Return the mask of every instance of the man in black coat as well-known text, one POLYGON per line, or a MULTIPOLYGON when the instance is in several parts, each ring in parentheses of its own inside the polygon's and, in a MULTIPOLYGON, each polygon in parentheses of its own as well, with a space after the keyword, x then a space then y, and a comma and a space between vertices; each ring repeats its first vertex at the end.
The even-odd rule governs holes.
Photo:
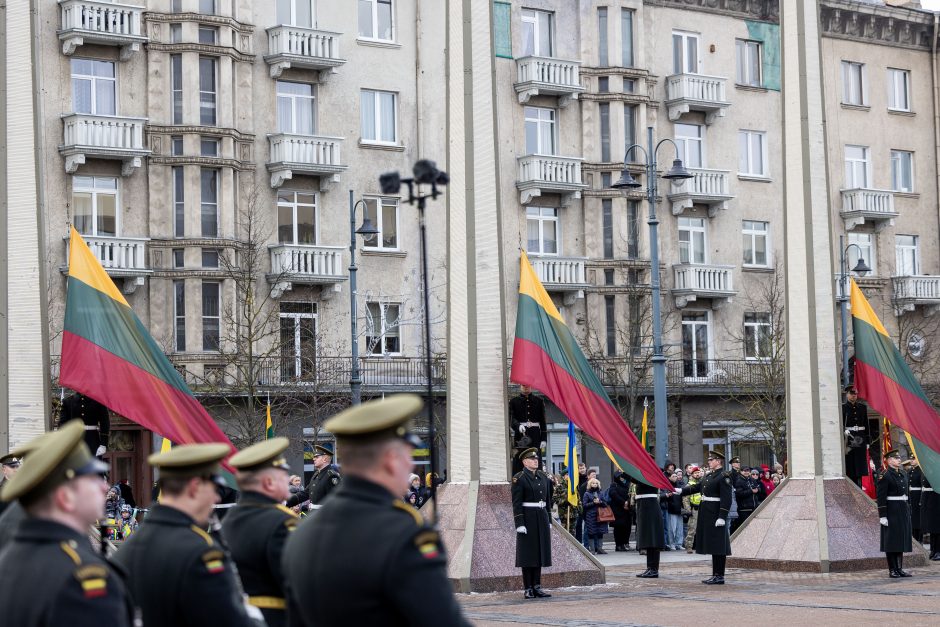
POLYGON ((931 485, 925 474, 922 479, 922 491, 920 511, 922 533, 929 534, 930 542, 930 560, 935 561, 940 561, 940 494, 931 485))
POLYGON ((541 587, 541 568, 551 566, 551 497, 553 493, 553 485, 548 476, 539 469, 539 456, 536 448, 530 448, 523 451, 520 455, 524 469, 513 476, 511 486, 513 511, 516 528, 516 566, 522 569, 524 597, 528 599, 550 597, 541 587))
POLYGON ((614 473, 613 480, 609 489, 610 506, 615 516, 613 527, 615 546, 615 552, 629 551, 629 544, 632 522, 632 514, 630 506, 630 489, 631 483, 629 475, 617 469, 614 473))
POLYGON ((95 456, 100 458, 107 450, 110 430, 110 421, 108 408, 91 398, 78 393, 74 393, 63 401, 59 424, 64 424, 71 420, 80 420, 84 426, 84 440, 89 449, 95 456))
MULTIPOLYGON (((4 486, 15 476, 21 464, 20 458, 11 453, 0 457, 0 469, 2 469, 2 474, 0 474, 0 491, 2 491, 4 486)), ((7 501, 0 501, 0 516, 3 512, 11 504, 7 501)))
POLYGON ((921 499, 923 483, 923 474, 916 459, 911 458, 902 462, 902 467, 907 471, 909 480, 908 502, 911 512, 912 534, 914 540, 920 543, 923 543, 923 534, 921 520, 921 499))
POLYGON ((520 395, 510 400, 509 405, 510 424, 513 449, 513 462, 512 475, 516 474, 523 469, 523 465, 519 455, 527 448, 537 448, 540 452, 544 452, 547 434, 544 403, 541 398, 533 394, 530 386, 520 385, 520 395))
POLYGON ((338 470, 332 463, 333 455, 333 449, 326 445, 315 445, 313 463, 315 470, 306 490, 310 503, 310 509, 315 510, 320 508, 327 497, 340 483, 342 478, 338 470))
POLYGON ((880 519, 881 531, 880 550, 886 553, 890 578, 909 577, 912 575, 903 570, 903 553, 912 551, 912 535, 910 510, 908 504, 908 477, 901 467, 900 451, 894 449, 886 452, 885 459, 889 467, 879 474, 877 485, 877 502, 880 519))
POLYGON ((750 471, 737 472, 733 482, 736 500, 738 505, 738 518, 732 521, 730 528, 730 533, 734 533, 754 511, 759 503, 759 494, 762 489, 759 478, 752 478, 750 471))
POLYGON ((636 541, 636 547, 638 551, 646 551, 646 571, 635 575, 640 578, 658 578, 661 551, 665 549, 664 522, 660 505, 661 491, 657 488, 636 479, 635 484, 636 488, 634 500, 637 530, 636 541))
POLYGON ((868 476, 869 470, 866 452, 871 440, 868 417, 868 407, 863 403, 858 401, 857 389, 853 386, 849 386, 845 389, 846 401, 842 407, 843 426, 846 439, 846 452, 845 456, 846 476, 861 488, 862 477, 868 476))
POLYGON ((728 515, 731 505, 733 486, 732 472, 723 470, 724 455, 717 451, 710 451, 708 455, 709 471, 700 483, 687 486, 680 491, 683 495, 697 493, 702 494, 693 548, 696 553, 712 555, 713 573, 711 578, 702 581, 707 585, 724 584, 726 557, 731 554, 730 537, 727 524, 728 515))

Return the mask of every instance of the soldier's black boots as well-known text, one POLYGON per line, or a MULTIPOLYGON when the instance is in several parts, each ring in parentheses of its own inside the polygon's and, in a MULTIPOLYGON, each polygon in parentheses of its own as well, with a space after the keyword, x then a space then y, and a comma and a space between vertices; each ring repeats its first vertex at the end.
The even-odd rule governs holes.
POLYGON ((710 578, 701 582, 707 585, 724 585, 725 581, 723 576, 714 575, 710 578))
POLYGON ((524 594, 524 598, 527 599, 532 599, 536 598, 535 592, 533 588, 526 588, 524 594))
POLYGON ((898 559, 897 554, 892 552, 893 553, 886 553, 886 559, 888 563, 889 577, 892 578, 900 578, 902 575, 898 571, 898 559))
POLYGON ((658 570, 654 570, 649 568, 642 573, 636 575, 636 577, 641 578, 658 578, 658 570))
POLYGON ((551 594, 544 591, 540 585, 536 585, 532 590, 535 597, 540 598, 547 598, 552 596, 551 594))

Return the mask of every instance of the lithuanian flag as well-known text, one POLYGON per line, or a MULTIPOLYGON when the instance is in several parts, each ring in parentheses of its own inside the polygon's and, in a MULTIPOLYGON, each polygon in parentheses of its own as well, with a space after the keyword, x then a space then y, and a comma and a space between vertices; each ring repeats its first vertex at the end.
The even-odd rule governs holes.
POLYGON ((544 394, 574 423, 584 432, 611 450, 618 465, 633 478, 656 487, 672 490, 671 484, 613 406, 602 384, 585 358, 574 337, 535 274, 534 270, 523 251, 520 262, 521 272, 517 317, 511 374, 511 381, 530 386, 544 394))
POLYGON ((265 435, 265 439, 273 439, 275 436, 272 420, 271 413, 271 409, 270 398, 268 398, 266 408, 266 418, 265 435))
POLYGON ((850 289, 850 300, 852 313, 855 353, 855 383, 860 396, 875 410, 907 433, 923 470, 932 485, 940 485, 940 419, 911 370, 856 283, 852 279, 850 289))
POLYGON ((148 332, 76 230, 71 228, 69 267, 60 374, 61 384, 96 400, 121 415, 177 444, 221 442, 231 445, 226 436, 193 395, 180 375, 148 332))

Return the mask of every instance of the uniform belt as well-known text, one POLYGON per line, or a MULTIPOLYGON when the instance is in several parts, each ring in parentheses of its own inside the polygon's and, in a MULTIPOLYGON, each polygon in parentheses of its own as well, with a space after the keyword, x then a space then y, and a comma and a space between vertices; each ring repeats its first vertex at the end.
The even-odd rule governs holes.
POLYGON ((522 505, 524 507, 528 507, 535 508, 533 507, 544 508, 546 504, 546 502, 544 501, 540 501, 538 502, 523 502, 522 505))
POLYGON ((523 422, 519 423, 520 426, 524 426, 528 428, 532 427, 536 427, 540 426, 540 423, 536 422, 529 421, 527 422, 523 422))
POLYGON ((322 506, 322 504, 313 504, 311 503, 310 505, 310 509, 313 510, 317 510, 321 508, 322 506))
POLYGON ((702 496, 702 501, 715 502, 720 502, 721 499, 718 497, 702 496))
POLYGON ((901 496, 886 496, 887 500, 900 501, 907 501, 908 499, 907 495, 903 495, 901 496))
POLYGON ((932 492, 934 491, 933 488, 925 487, 921 489, 924 492, 932 492))
POLYGON ((854 426, 850 427, 847 427, 847 430, 852 431, 861 431, 865 430, 865 427, 861 426, 854 426))
POLYGON ((635 497, 636 499, 647 498, 658 498, 659 496, 660 495, 654 493, 652 494, 636 494, 635 497))
POLYGON ((248 603, 256 607, 263 609, 277 609, 282 610, 286 609, 286 602, 284 598, 269 596, 248 596, 248 603))
POLYGON ((909 490, 912 491, 919 491, 923 489, 924 488, 918 487, 910 487, 909 490))
POLYGON ((98 426, 84 425, 84 430, 87 431, 98 431, 99 427, 98 426))

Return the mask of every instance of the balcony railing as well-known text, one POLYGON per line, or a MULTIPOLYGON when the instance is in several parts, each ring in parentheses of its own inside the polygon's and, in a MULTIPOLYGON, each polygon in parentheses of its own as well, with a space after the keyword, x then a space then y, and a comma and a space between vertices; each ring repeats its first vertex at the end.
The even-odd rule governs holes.
POLYGON ((913 311, 916 306, 924 306, 928 308, 925 314, 933 314, 940 310, 940 276, 918 275, 916 276, 897 276, 892 278, 895 304, 900 311, 913 311))
POLYGON ((559 106, 563 108, 572 100, 577 99, 579 93, 583 92, 584 88, 580 83, 580 62, 565 60, 550 57, 530 56, 517 59, 517 81, 514 86, 520 103, 527 103, 533 95, 550 95, 559 96, 559 106))
MULTIPOLYGON (((150 238, 139 238, 83 235, 84 240, 95 257, 101 264, 109 275, 114 278, 123 278, 123 291, 128 294, 133 293, 140 286, 144 284, 145 277, 153 273, 147 258, 147 245, 150 238)), ((65 258, 68 259, 68 237, 64 237, 66 252, 65 258)), ((67 266, 63 266, 62 271, 67 273, 67 266)))
POLYGON ((841 214, 845 221, 846 229, 850 230, 867 222, 875 222, 876 232, 894 223, 894 219, 899 215, 895 209, 894 195, 893 191, 861 188, 841 190, 842 204, 841 214))
MULTIPOLYGON (((351 357, 308 357, 289 355, 284 357, 267 357, 258 360, 257 380, 264 386, 318 386, 340 392, 348 392, 351 373, 351 357)), ((426 363, 423 358, 368 356, 361 356, 359 360, 360 377, 364 388, 387 388, 418 391, 426 386, 426 363)), ((432 384, 437 390, 446 384, 446 357, 432 360, 432 384)))
POLYGON ((726 108, 730 106, 726 96, 726 79, 722 77, 709 76, 696 74, 679 74, 666 77, 666 102, 669 121, 677 121, 680 116, 691 111, 700 111, 706 114, 706 124, 710 125, 716 117, 724 116, 726 108))
POLYGON ((121 46, 121 60, 127 60, 133 52, 139 51, 141 44, 147 41, 141 23, 144 7, 133 5, 92 0, 60 0, 61 16, 61 28, 58 33, 64 55, 72 55, 78 46, 89 43, 121 46))
POLYGON ((708 206, 708 214, 711 218, 720 210, 725 209, 728 201, 734 197, 730 191, 730 171, 696 168, 688 168, 693 178, 672 183, 668 197, 672 204, 672 213, 677 216, 687 209, 691 209, 694 204, 703 204, 708 206))
POLYGON ((63 115, 63 143, 58 150, 65 158, 65 168, 67 173, 74 173, 80 165, 85 163, 86 158, 116 159, 123 161, 122 174, 126 176, 141 165, 141 159, 151 153, 144 145, 143 134, 147 118, 138 118, 122 116, 109 116, 75 113, 63 115))
POLYGON ((563 197, 562 204, 566 204, 571 197, 580 198, 581 191, 587 187, 582 181, 582 159, 578 158, 535 154, 523 156, 517 159, 518 167, 518 176, 517 187, 520 191, 522 204, 527 204, 544 193, 560 193, 563 197))
POLYGON ((284 291, 292 289, 292 283, 324 285, 335 285, 349 278, 344 274, 343 252, 347 249, 341 247, 279 244, 269 246, 271 257, 271 272, 267 277, 277 298, 284 291))
POLYGON ((329 183, 323 179, 338 183, 340 173, 348 167, 342 164, 341 153, 343 138, 317 135, 305 135, 285 133, 269 135, 270 157, 266 167, 271 173, 271 186, 276 188, 281 186, 285 181, 292 178, 294 173, 317 176, 321 176, 321 190, 329 183))
POLYGON ((719 301, 729 301, 736 293, 733 283, 733 272, 734 266, 724 265, 678 264, 674 267, 674 284, 672 292, 675 298, 677 307, 681 308, 701 297, 719 301))
POLYGON ((327 74, 335 72, 335 68, 345 63, 345 59, 340 58, 339 47, 340 33, 286 25, 279 25, 267 29, 269 54, 263 58, 270 66, 269 71, 272 78, 279 78, 284 70, 293 67, 321 71, 320 80, 324 79, 327 74))

